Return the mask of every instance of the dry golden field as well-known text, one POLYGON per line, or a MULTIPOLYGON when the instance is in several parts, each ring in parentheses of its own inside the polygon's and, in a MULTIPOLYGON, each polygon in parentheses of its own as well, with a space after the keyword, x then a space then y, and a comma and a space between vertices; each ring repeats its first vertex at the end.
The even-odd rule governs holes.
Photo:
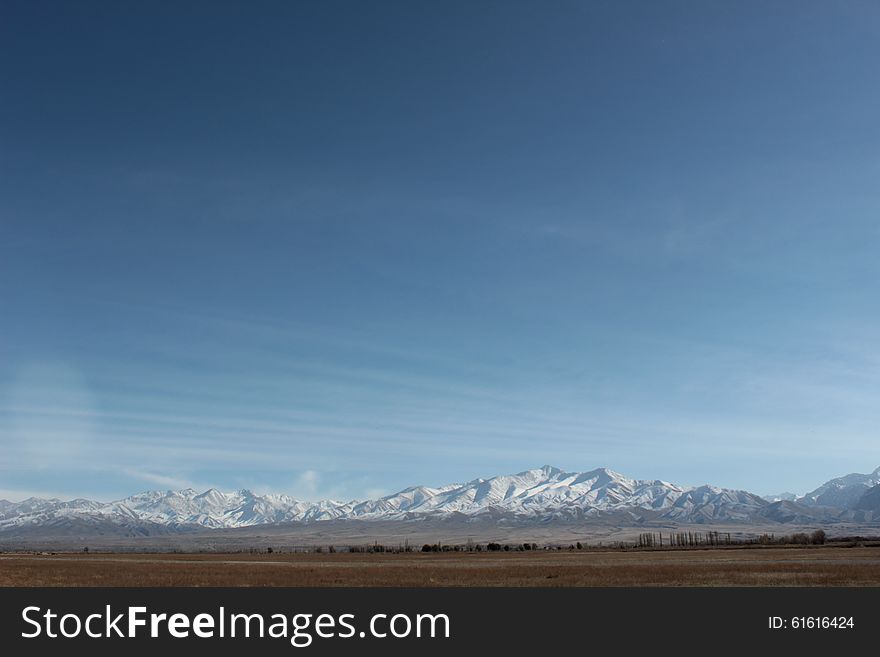
POLYGON ((304 554, 125 554, 114 553, 0 554, 0 586, 10 586, 432 586, 880 586, 880 546, 848 547, 829 546, 631 551, 551 551, 498 553, 304 554))

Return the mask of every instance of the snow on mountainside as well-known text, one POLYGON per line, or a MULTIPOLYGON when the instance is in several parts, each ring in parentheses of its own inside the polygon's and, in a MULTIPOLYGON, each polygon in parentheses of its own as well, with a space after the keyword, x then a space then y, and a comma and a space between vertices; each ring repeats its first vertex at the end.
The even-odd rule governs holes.
POLYGON ((473 516, 488 513, 528 518, 578 517, 605 512, 628 510, 650 511, 656 515, 681 521, 736 520, 760 509, 767 502, 749 493, 705 486, 689 490, 660 480, 634 480, 607 469, 598 469, 584 473, 570 473, 550 466, 512 474, 439 487, 415 486, 376 500, 344 503, 326 500, 315 503, 303 502, 284 495, 259 495, 247 490, 228 493, 212 489, 199 493, 191 489, 175 491, 150 491, 106 504, 87 500, 32 499, 0 506, 0 531, 39 527, 67 528, 72 532, 99 523, 114 523, 129 532, 154 531, 156 527, 183 531, 200 528, 231 528, 289 522, 308 522, 333 519, 393 520, 450 516, 454 514, 473 516))
POLYGON ((763 495, 762 498, 769 502, 779 502, 781 501, 792 502, 796 501, 799 496, 797 494, 788 492, 784 492, 780 493, 763 495))
POLYGON ((866 491, 874 486, 880 484, 880 466, 869 474, 854 473, 833 479, 797 500, 800 503, 805 505, 826 506, 844 509, 853 509, 866 491))
POLYGON ((567 473, 550 465, 516 474, 474 480, 465 484, 447 486, 435 489, 421 487, 413 488, 377 500, 356 505, 353 510, 354 516, 367 517, 404 512, 425 515, 443 515, 454 512, 471 515, 490 509, 534 516, 567 507, 606 510, 628 507, 655 508, 667 508, 682 494, 683 489, 661 481, 635 481, 606 469, 599 469, 585 473, 567 473))
POLYGON ((168 525, 197 525, 209 528, 228 528, 297 521, 326 519, 339 517, 346 505, 330 501, 324 501, 313 504, 296 500, 288 496, 274 494, 258 495, 248 490, 226 493, 213 489, 198 493, 191 488, 179 491, 156 492, 152 491, 136 495, 111 503, 100 509, 99 513, 131 515, 151 522, 168 525))
POLYGON ((871 475, 851 475, 830 481, 801 500, 772 502, 751 493, 705 485, 689 489, 659 480, 634 480, 605 468, 579 473, 546 466, 522 472, 438 487, 415 486, 375 500, 345 503, 329 500, 312 503, 277 494, 259 495, 247 490, 224 492, 212 489, 199 493, 192 489, 146 492, 108 503, 81 499, 69 500, 31 498, 18 503, 0 501, 0 532, 39 531, 77 533, 114 530, 125 535, 246 527, 293 522, 314 522, 326 520, 398 520, 440 518, 453 516, 499 518, 506 517, 538 521, 611 516, 633 522, 652 520, 686 523, 772 521, 785 522, 791 519, 818 517, 834 520, 836 510, 823 508, 843 499, 848 506, 839 505, 839 510, 852 509, 874 480, 880 484, 880 468, 871 475))

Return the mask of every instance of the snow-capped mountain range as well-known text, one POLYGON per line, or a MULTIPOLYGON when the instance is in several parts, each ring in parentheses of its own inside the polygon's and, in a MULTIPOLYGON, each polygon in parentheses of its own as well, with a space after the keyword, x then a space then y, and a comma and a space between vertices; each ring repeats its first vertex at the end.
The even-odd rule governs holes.
POLYGON ((332 501, 306 502, 281 494, 258 495, 250 491, 222 492, 212 488, 200 493, 192 489, 146 492, 108 503, 82 499, 69 500, 32 498, 16 503, 0 500, 0 533, 20 533, 32 530, 64 532, 74 526, 77 531, 111 531, 132 534, 149 534, 333 520, 417 520, 454 517, 465 519, 513 518, 524 521, 540 521, 614 518, 618 523, 636 524, 650 520, 684 523, 734 522, 856 519, 863 521, 880 520, 880 508, 875 508, 880 497, 880 467, 869 475, 852 474, 830 481, 798 500, 783 499, 772 501, 745 491, 708 486, 683 487, 660 480, 636 480, 604 468, 578 474, 546 466, 522 472, 438 487, 415 486, 375 500, 343 502, 332 501))

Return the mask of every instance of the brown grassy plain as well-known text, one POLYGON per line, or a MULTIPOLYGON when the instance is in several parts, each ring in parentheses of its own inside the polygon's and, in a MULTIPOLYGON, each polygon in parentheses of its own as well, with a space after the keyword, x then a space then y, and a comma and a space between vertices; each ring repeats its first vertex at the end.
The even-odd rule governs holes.
POLYGON ((0 554, 0 586, 376 586, 407 587, 464 586, 880 586, 880 547, 829 546, 635 551, 551 551, 503 553, 301 554, 0 554))

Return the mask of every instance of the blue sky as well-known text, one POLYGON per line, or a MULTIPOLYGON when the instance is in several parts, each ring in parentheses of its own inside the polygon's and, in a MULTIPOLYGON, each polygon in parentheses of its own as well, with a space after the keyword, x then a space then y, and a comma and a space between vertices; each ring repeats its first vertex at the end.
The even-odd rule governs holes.
POLYGON ((0 496, 18 500, 32 493, 111 498, 150 488, 208 487, 283 491, 307 498, 372 496, 418 483, 439 484, 552 464, 575 471, 607 466, 635 477, 800 493, 839 473, 873 470, 880 462, 880 89, 880 9, 868 3, 558 2, 51 3, 3 2, 0 26, 0 496))

